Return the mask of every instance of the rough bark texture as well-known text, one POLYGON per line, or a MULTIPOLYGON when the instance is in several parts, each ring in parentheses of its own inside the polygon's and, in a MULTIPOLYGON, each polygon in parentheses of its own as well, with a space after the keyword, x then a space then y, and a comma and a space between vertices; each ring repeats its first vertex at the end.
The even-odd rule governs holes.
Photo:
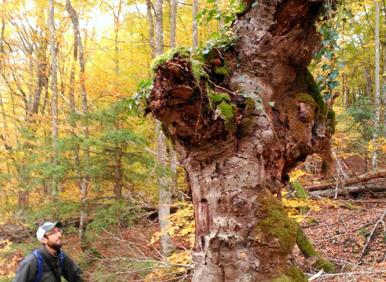
POLYGON ((196 237, 194 252, 195 267, 193 281, 269 281, 277 279, 288 279, 283 281, 306 281, 300 272, 287 266, 287 257, 296 241, 297 225, 287 218, 286 212, 273 194, 278 193, 288 180, 288 172, 309 154, 329 149, 332 130, 326 106, 321 98, 314 81, 307 69, 313 53, 318 47, 320 38, 313 25, 322 8, 323 0, 264 0, 256 2, 246 1, 246 8, 232 26, 237 38, 231 48, 215 48, 204 56, 204 74, 197 74, 197 62, 192 62, 189 57, 177 52, 171 59, 159 64, 155 71, 154 87, 148 101, 149 111, 162 122, 165 131, 172 141, 187 172, 195 209, 196 237))

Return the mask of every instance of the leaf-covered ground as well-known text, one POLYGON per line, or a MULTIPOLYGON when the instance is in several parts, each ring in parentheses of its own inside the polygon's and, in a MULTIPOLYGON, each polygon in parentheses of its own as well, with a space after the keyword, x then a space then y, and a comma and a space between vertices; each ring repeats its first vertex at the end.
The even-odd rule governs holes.
MULTIPOLYGON (((327 204, 322 205, 319 211, 311 210, 306 214, 306 219, 301 224, 308 237, 312 240, 315 247, 325 258, 327 258, 337 266, 338 273, 332 274, 323 274, 311 281, 386 281, 386 229, 385 220, 379 223, 373 234, 372 232, 376 224, 385 211, 386 207, 386 199, 365 199, 355 201, 332 201, 327 204), (368 247, 364 250, 365 245, 371 234, 372 234, 368 247)), ((300 255, 298 250, 294 250, 294 257, 305 272, 313 274, 318 272, 310 268, 309 263, 300 255)))
MULTIPOLYGON (((333 262, 337 267, 338 273, 329 274, 321 273, 311 267, 312 261, 303 257, 295 247, 291 261, 299 265, 312 281, 386 281, 386 244, 385 221, 381 222, 372 234, 373 229, 386 209, 386 199, 363 199, 359 200, 321 200, 317 201, 283 200, 291 215, 295 210, 301 211, 303 220, 301 224, 306 234, 313 242, 316 249, 326 258, 333 262), (364 253, 364 247, 371 233, 371 240, 364 253), (306 204, 310 205, 308 211, 304 208, 306 204)), ((65 250, 75 258, 85 271, 86 281, 189 281, 190 254, 192 224, 188 221, 193 219, 192 214, 189 210, 189 205, 182 205, 180 210, 172 216, 175 252, 170 258, 164 258, 159 252, 159 243, 157 239, 158 223, 150 221, 140 221, 135 227, 127 228, 118 228, 110 232, 104 231, 95 235, 90 252, 85 255, 81 254, 76 234, 70 234, 66 236, 65 250)), ((10 245, 3 242, 0 246, 2 248, 0 260, 0 281, 10 281, 18 263, 27 249, 37 245, 32 237, 31 243, 27 244, 10 245)))

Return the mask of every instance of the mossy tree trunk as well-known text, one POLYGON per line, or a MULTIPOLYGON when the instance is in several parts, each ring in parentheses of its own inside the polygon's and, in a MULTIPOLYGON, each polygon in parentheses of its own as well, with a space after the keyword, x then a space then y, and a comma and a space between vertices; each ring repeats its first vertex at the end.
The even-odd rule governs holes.
POLYGON ((287 265, 287 258, 296 242, 297 226, 287 218, 285 211, 275 196, 288 181, 288 172, 308 155, 328 149, 332 132, 330 116, 312 77, 307 69, 313 53, 319 46, 320 38, 313 24, 323 10, 324 0, 263 0, 259 1, 246 1, 245 10, 234 23, 232 29, 236 36, 232 45, 219 44, 201 58, 201 64, 181 49, 166 60, 161 59, 155 69, 154 87, 148 100, 148 106, 154 116, 162 122, 164 130, 171 139, 187 172, 195 209, 196 235, 194 254, 195 267, 193 281, 268 281, 278 279, 302 281, 302 274, 287 265))

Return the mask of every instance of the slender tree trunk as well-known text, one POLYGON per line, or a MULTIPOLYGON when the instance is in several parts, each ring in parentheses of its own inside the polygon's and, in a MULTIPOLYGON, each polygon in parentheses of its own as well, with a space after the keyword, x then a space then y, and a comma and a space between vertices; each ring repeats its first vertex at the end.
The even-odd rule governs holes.
POLYGON ((155 55, 158 56, 162 54, 164 46, 163 41, 163 0, 156 0, 155 9, 155 55))
MULTIPOLYGON (((170 253, 171 247, 170 237, 168 231, 170 211, 171 195, 169 178, 166 172, 167 168, 166 163, 167 155, 165 134, 162 131, 160 122, 156 121, 157 150, 157 158, 159 169, 159 176, 158 180, 159 190, 159 217, 161 237, 160 236, 161 250, 164 255, 168 255, 170 253)), ((156 0, 155 9, 155 53, 157 57, 163 53, 163 0, 156 0)))
POLYGON ((192 19, 193 17, 192 34, 193 44, 193 48, 197 48, 199 43, 198 34, 198 27, 197 18, 199 7, 199 0, 193 0, 192 19))
POLYGON ((39 111, 40 102, 41 94, 46 87, 48 83, 47 70, 47 58, 46 54, 47 50, 47 44, 45 40, 42 40, 39 47, 37 51, 37 58, 38 62, 37 71, 37 81, 32 105, 31 114, 37 114, 39 111))
POLYGON ((178 173, 177 169, 178 165, 177 154, 174 148, 170 145, 169 151, 170 153, 170 162, 171 180, 171 184, 170 188, 171 192, 171 197, 176 194, 178 187, 178 173))
POLYGON ((148 27, 149 43, 151 51, 151 57, 154 58, 155 56, 155 51, 154 32, 154 24, 153 15, 152 11, 153 7, 151 0, 146 0, 147 11, 148 27))
POLYGON ((363 70, 364 74, 365 82, 366 80, 366 90, 365 92, 367 97, 370 98, 372 97, 372 81, 370 73, 370 68, 369 66, 365 66, 363 70))
MULTIPOLYGON (((383 69, 382 74, 383 80, 382 94, 382 99, 381 99, 383 107, 383 112, 384 114, 385 113, 386 99, 386 34, 384 30, 382 31, 384 31, 382 43, 383 55, 383 69)), ((386 26, 386 1, 384 0, 383 1, 383 12, 384 26, 386 26)), ((382 123, 384 128, 383 129, 383 135, 386 136, 386 120, 383 114, 383 119, 382 123)))
POLYGON ((236 36, 233 48, 225 49, 218 47, 213 49, 202 71, 207 73, 199 79, 193 77, 191 57, 181 54, 160 65, 156 70, 153 89, 148 100, 148 106, 154 116, 162 122, 175 147, 188 174, 188 181, 191 188, 195 213, 196 236, 193 258, 195 264, 193 282, 242 281, 308 281, 299 271, 287 265, 289 255, 296 241, 298 230, 297 224, 288 218, 284 209, 274 195, 287 184, 289 171, 310 154, 328 150, 332 133, 331 120, 327 118, 327 109, 312 77, 307 69, 313 54, 319 47, 320 37, 313 25, 326 1, 318 0, 265 0, 261 1, 246 1, 245 9, 232 26, 236 36), (219 79, 216 69, 225 66, 230 72, 219 79))
POLYGON ((346 81, 346 74, 344 73, 342 73, 342 88, 343 98, 343 102, 344 108, 347 108, 348 106, 348 95, 346 81))
POLYGON ((122 199, 122 180, 123 176, 122 161, 122 152, 121 148, 117 148, 115 149, 115 153, 114 160, 115 158, 114 177, 115 182, 114 185, 114 191, 115 199, 118 201, 122 199))
POLYGON ((171 0, 170 7, 170 48, 172 48, 176 47, 176 28, 177 10, 177 0, 171 0))
MULTIPOLYGON (((114 156, 115 162, 115 174, 114 178, 115 180, 114 187, 114 191, 115 199, 118 201, 122 199, 122 179, 123 175, 122 162, 122 152, 121 148, 116 148, 115 157, 114 156)), ((117 81, 119 76, 120 71, 119 62, 119 39, 120 23, 120 19, 122 8, 122 2, 123 1, 119 0, 118 5, 118 9, 116 13, 114 10, 114 32, 115 36, 114 40, 115 44, 115 51, 114 55, 115 59, 114 58, 115 64, 115 73, 117 81)), ((116 127, 119 131, 119 125, 116 125, 116 127)))
POLYGON ((378 158, 378 139, 380 131, 381 107, 380 84, 380 75, 379 77, 380 69, 380 38, 379 34, 380 20, 380 9, 379 5, 378 0, 374 0, 375 10, 375 69, 375 92, 374 96, 375 106, 375 112, 374 131, 373 138, 374 150, 372 156, 372 171, 376 170, 377 166, 378 158))
MULTIPOLYGON (((48 20, 50 36, 49 35, 49 40, 51 59, 51 89, 52 93, 51 100, 52 137, 53 151, 53 165, 54 167, 58 165, 58 118, 57 101, 58 97, 57 74, 57 61, 56 38, 56 34, 54 18, 54 0, 49 0, 49 16, 48 20)), ((52 178, 52 195, 55 204, 58 199, 58 187, 59 183, 58 179, 55 174, 52 178)))
POLYGON ((118 8, 117 12, 113 11, 114 13, 114 53, 115 71, 116 77, 117 79, 120 71, 120 68, 119 63, 120 65, 119 54, 119 38, 120 22, 120 18, 122 7, 122 0, 119 0, 118 4, 118 8))
MULTIPOLYGON (((177 189, 177 156, 173 146, 170 145, 169 148, 170 163, 171 179, 171 184, 170 188, 171 192, 171 197, 176 193, 177 189)), ((170 48, 175 48, 176 46, 176 30, 177 8, 177 0, 171 0, 170 7, 170 48)))
MULTIPOLYGON (((72 6, 70 0, 66 0, 66 9, 70 16, 72 22, 74 34, 74 63, 78 58, 79 64, 79 80, 81 93, 82 109, 82 114, 85 115, 88 113, 88 102, 86 86, 85 82, 86 76, 84 55, 84 51, 79 26, 79 18, 77 12, 72 6)), ((85 239, 85 235, 88 219, 88 208, 87 204, 88 200, 88 192, 89 180, 82 168, 79 147, 77 147, 75 151, 75 157, 78 168, 80 195, 81 208, 79 230, 79 237, 81 241, 81 245, 83 250, 88 247, 85 239)), ((85 165, 89 164, 90 155, 88 146, 85 146, 83 156, 85 165)), ((70 91, 70 95, 71 111, 75 112, 75 108, 74 87, 72 87, 72 91, 70 91)), ((86 139, 89 137, 89 130, 88 123, 82 127, 86 139)), ((73 64, 71 75, 71 80, 74 81, 75 69, 73 64)))

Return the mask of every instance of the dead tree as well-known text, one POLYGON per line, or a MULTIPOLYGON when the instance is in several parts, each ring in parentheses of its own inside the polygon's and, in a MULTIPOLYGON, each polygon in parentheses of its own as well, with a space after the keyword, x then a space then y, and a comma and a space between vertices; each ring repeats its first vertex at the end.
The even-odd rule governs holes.
POLYGON ((288 180, 288 172, 310 154, 328 150, 334 122, 307 67, 320 42, 320 37, 314 25, 328 1, 318 0, 262 0, 258 1, 245 1, 245 9, 233 24, 232 29, 233 34, 212 42, 210 51, 195 56, 182 48, 161 58, 154 65, 155 77, 152 91, 148 99, 148 107, 154 116, 161 121, 165 132, 171 139, 187 172, 195 209, 196 239, 193 258, 195 264, 193 281, 268 281, 278 278, 297 281, 306 281, 301 271, 287 265, 287 259, 296 241, 297 225, 287 217, 285 210, 275 196, 288 180))

